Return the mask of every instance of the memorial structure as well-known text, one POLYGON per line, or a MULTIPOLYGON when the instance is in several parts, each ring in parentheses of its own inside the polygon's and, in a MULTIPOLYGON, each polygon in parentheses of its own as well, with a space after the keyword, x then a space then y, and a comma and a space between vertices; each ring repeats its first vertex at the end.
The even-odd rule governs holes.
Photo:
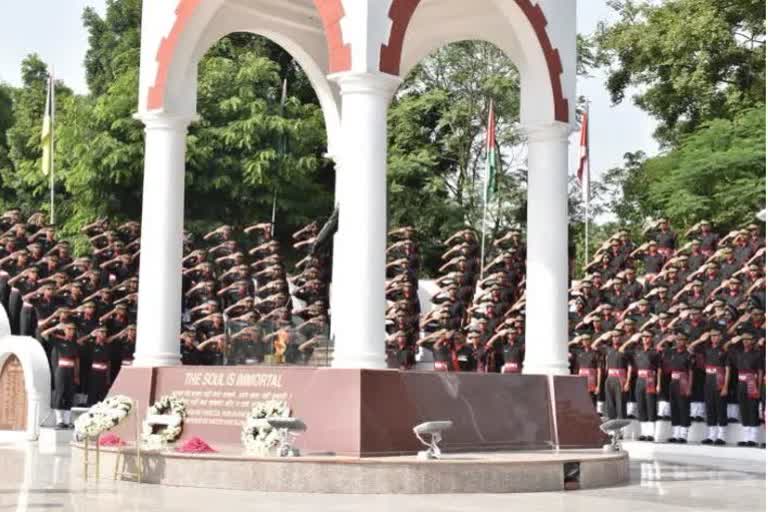
POLYGON ((526 373, 567 375, 567 224, 568 136, 575 125, 576 43, 576 0, 477 0, 469 5, 463 0, 172 0, 144 3, 143 10, 138 118, 145 124, 146 141, 141 246, 142 250, 136 366, 178 365, 186 131, 196 115, 197 63, 211 45, 226 34, 242 31, 264 35, 286 49, 302 67, 316 92, 325 117, 329 153, 336 163, 336 202, 340 211, 338 232, 335 237, 331 305, 335 338, 334 368, 383 368, 386 217, 387 108, 404 75, 425 56, 446 44, 467 39, 487 40, 502 49, 519 68, 521 83, 521 121, 528 138, 527 336, 526 373))
MULTIPOLYGON (((145 125, 145 154, 137 342, 133 367, 123 368, 111 392, 133 396, 143 409, 159 397, 172 394, 186 401, 185 436, 200 436, 220 446, 238 445, 240 428, 251 405, 269 399, 285 400, 309 428, 296 442, 303 454, 367 457, 413 454, 421 448, 411 429, 424 421, 451 420, 454 426, 443 436, 448 451, 528 449, 597 448, 605 441, 582 378, 567 376, 567 225, 568 136, 574 127, 576 67, 576 0, 565 0, 376 0, 171 0, 143 3, 138 118, 145 125), (329 154, 336 164, 336 203, 339 210, 338 231, 334 238, 331 310, 335 346, 332 368, 181 367, 179 350, 186 132, 196 118, 197 63, 214 42, 231 32, 252 32, 273 40, 292 55, 314 87, 325 118, 329 154), (387 109, 402 79, 421 59, 445 44, 469 39, 490 41, 504 51, 519 68, 522 92, 521 121, 528 137, 528 185, 527 340, 525 376, 396 371, 384 369, 385 261, 387 214, 387 109)), ((594 486, 626 480, 626 456, 609 455, 610 468, 600 474, 600 458, 591 461, 594 486)), ((493 491, 562 489, 564 460, 552 459, 548 484, 509 486, 496 478, 493 491)), ((461 485, 401 487, 402 492, 467 491, 461 485)), ((184 483, 160 476, 155 481, 186 485, 213 485, 210 480, 184 483)), ((511 462, 520 476, 526 474, 522 459, 511 462)), ((452 479, 475 469, 456 466, 452 479)), ((297 482, 279 490, 294 489, 308 475, 297 473, 297 482)), ((134 432, 135 414, 120 428, 134 432)), ((167 459, 168 472, 185 461, 167 459)), ((322 480, 312 479, 314 490, 323 490, 322 480)), ((355 492, 371 492, 382 487, 373 485, 355 492)), ((352 471, 367 471, 376 465, 360 466, 352 471)), ((360 481, 375 481, 372 473, 360 481)), ((392 476, 403 468, 392 466, 392 476)))

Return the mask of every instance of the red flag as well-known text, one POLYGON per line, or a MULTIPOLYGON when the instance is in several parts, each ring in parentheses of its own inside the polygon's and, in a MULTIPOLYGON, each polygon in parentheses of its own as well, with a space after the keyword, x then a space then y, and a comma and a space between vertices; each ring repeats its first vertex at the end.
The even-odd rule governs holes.
POLYGON ((582 187, 583 195, 587 201, 589 197, 590 173, 589 164, 589 144, 588 111, 585 111, 582 117, 580 139, 580 144, 579 165, 577 173, 577 177, 582 187))

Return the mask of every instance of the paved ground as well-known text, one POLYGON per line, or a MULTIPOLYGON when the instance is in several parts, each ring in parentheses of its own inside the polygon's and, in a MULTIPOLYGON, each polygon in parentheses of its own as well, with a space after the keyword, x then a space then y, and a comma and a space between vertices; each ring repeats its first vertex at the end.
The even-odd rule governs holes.
POLYGON ((765 469, 736 461, 726 470, 700 465, 633 461, 632 466, 632 482, 626 486, 608 489, 559 493, 539 493, 499 495, 390 496, 271 494, 249 492, 165 487, 108 481, 84 483, 80 478, 70 476, 69 455, 44 455, 31 448, 26 449, 0 444, 0 510, 32 511, 41 510, 140 512, 165 511, 233 511, 237 510, 322 511, 360 511, 371 512, 395 510, 399 512, 424 511, 455 511, 516 509, 526 511, 569 512, 607 510, 626 512, 709 511, 765 511, 765 469))

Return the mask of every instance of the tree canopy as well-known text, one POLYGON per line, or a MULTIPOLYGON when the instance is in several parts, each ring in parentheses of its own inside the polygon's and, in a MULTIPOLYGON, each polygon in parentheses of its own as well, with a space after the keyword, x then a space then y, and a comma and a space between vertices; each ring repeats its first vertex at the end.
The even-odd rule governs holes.
POLYGON ((619 14, 619 21, 609 25, 602 24, 597 31, 598 61, 609 68, 607 87, 614 102, 622 102, 629 87, 636 86, 641 90, 634 98, 635 103, 660 121, 656 134, 662 144, 674 145, 683 134, 690 133, 707 121, 718 118, 731 118, 745 108, 765 101, 765 2, 761 0, 667 0, 663 2, 644 0, 609 0, 608 2, 619 14))

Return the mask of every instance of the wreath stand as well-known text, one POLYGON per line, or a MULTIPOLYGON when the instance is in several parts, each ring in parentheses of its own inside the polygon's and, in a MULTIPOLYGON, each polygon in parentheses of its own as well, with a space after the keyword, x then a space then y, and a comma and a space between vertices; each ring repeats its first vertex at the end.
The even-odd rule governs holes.
POLYGON ((95 472, 94 479, 99 481, 100 473, 100 448, 99 443, 100 433, 95 439, 95 450, 91 450, 89 447, 90 441, 89 437, 86 436, 84 440, 83 474, 84 480, 88 481, 89 466, 95 466, 95 472), (91 451, 95 451, 95 461, 91 461, 91 451))
POLYGON ((132 410, 136 411, 135 448, 136 472, 127 471, 125 453, 130 449, 119 447, 117 448, 113 478, 115 480, 119 480, 135 478, 137 483, 141 483, 143 474, 143 460, 141 444, 141 434, 142 422, 138 421, 138 408, 139 402, 135 401, 132 406, 132 410))

